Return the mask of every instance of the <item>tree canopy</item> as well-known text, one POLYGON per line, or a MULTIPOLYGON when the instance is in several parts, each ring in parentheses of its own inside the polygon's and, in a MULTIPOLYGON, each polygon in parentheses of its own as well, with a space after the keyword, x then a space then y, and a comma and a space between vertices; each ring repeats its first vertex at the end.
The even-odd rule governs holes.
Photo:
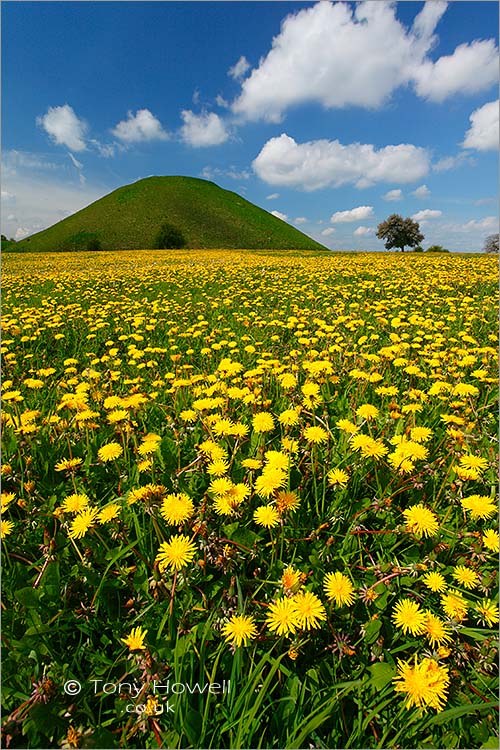
POLYGON ((499 232, 488 236, 485 241, 484 247, 484 251, 490 254, 499 253, 499 232))
POLYGON ((404 247, 415 247, 424 239, 424 235, 420 231, 419 223, 409 218, 405 218, 396 214, 392 214, 383 222, 378 225, 376 234, 379 239, 385 240, 385 245, 386 249, 398 248, 404 252, 404 247))
POLYGON ((169 222, 164 222, 161 226, 156 236, 155 247, 158 249, 176 249, 185 247, 186 241, 181 231, 169 222))

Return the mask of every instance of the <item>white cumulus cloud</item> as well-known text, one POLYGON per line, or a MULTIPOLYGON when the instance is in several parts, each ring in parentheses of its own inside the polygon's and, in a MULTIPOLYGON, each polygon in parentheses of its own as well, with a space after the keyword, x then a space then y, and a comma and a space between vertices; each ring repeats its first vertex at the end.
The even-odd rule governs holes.
POLYGON ((181 137, 184 143, 193 147, 206 147, 221 144, 228 140, 229 134, 223 121, 216 113, 202 113, 197 115, 190 110, 184 110, 180 113, 184 123, 181 129, 181 137))
POLYGON ((365 226, 359 226, 354 230, 353 234, 356 236, 365 236, 369 235, 373 233, 373 229, 365 226))
POLYGON ((430 219, 437 218, 442 216, 442 211, 433 209, 424 209, 419 211, 412 215, 411 219, 418 221, 424 221, 430 219))
POLYGON ((489 216, 482 219, 476 220, 471 220, 463 224, 456 225, 455 231, 467 231, 465 232, 481 230, 482 231, 499 231, 499 221, 498 217, 493 216, 489 216))
POLYGON ((261 179, 271 185, 295 187, 310 191, 331 186, 335 187, 353 182, 359 188, 378 182, 408 183, 419 179, 428 173, 429 165, 429 157, 425 149, 409 144, 390 145, 377 150, 373 145, 356 143, 344 145, 338 141, 318 140, 300 144, 284 133, 267 141, 252 164, 254 170, 261 179))
POLYGON ((423 184, 417 188, 413 191, 412 190, 412 195, 418 198, 425 198, 429 196, 430 196, 431 192, 427 186, 427 185, 423 184))
POLYGON ((305 217, 298 217, 294 219, 294 223, 297 225, 301 225, 307 223, 308 223, 308 219, 305 217))
POLYGON ((230 68, 228 72, 229 76, 236 80, 243 78, 251 66, 245 56, 241 56, 235 65, 230 68))
POLYGON ((344 223, 358 221, 373 216, 373 206, 360 206, 349 210, 336 212, 331 216, 330 221, 333 223, 344 223))
POLYGON ((397 87, 411 80, 414 67, 420 63, 433 44, 433 31, 447 4, 435 1, 430 8, 428 2, 415 21, 413 32, 407 29, 397 20, 395 4, 383 2, 358 2, 353 9, 346 3, 334 3, 324 0, 311 7, 291 14, 283 21, 280 33, 273 39, 271 49, 243 83, 241 93, 232 105, 233 111, 246 119, 279 122, 289 107, 308 101, 318 102, 328 108, 356 105, 371 108, 381 106, 397 87))
POLYGON ((476 163, 474 159, 470 157, 467 153, 462 152, 452 156, 443 157, 432 165, 432 169, 437 172, 448 171, 465 165, 466 164, 473 165, 476 163))
POLYGON ((37 118, 37 124, 45 130, 55 144, 66 146, 69 150, 77 152, 86 150, 87 146, 85 140, 85 136, 88 128, 85 122, 77 116, 73 109, 70 105, 66 104, 61 106, 49 107, 48 111, 42 116, 37 118))
POLYGON ((393 201, 398 201, 402 199, 403 198, 403 194, 401 189, 394 189, 389 191, 382 196, 383 199, 390 202, 393 201))
POLYGON ((322 230, 321 235, 326 237, 330 236, 334 234, 336 230, 332 227, 322 230))
POLYGON ((472 42, 459 45, 451 55, 441 57, 435 62, 428 60, 423 62, 416 71, 415 76, 417 94, 432 101, 440 102, 452 95, 477 93, 488 88, 494 84, 498 84, 498 50, 492 38, 488 40, 476 40, 472 42))
POLYGON ((127 119, 119 122, 117 124, 111 132, 116 138, 125 143, 142 142, 156 140, 164 140, 168 139, 169 135, 163 128, 159 120, 147 108, 137 110, 135 114, 131 111, 128 112, 127 119))
POLYGON ((271 48, 242 83, 240 93, 231 105, 233 112, 244 120, 264 120, 280 123, 289 108, 307 102, 316 102, 327 108, 359 106, 371 109, 381 107, 399 87, 412 85, 418 96, 438 102, 458 93, 469 94, 484 90, 498 81, 498 52, 494 39, 478 40, 459 45, 452 54, 432 60, 430 54, 438 42, 434 30, 447 8, 447 3, 436 0, 426 2, 410 28, 397 19, 397 3, 366 1, 352 4, 322 0, 312 7, 293 12, 284 19, 279 33, 272 41, 271 48))
POLYGON ((266 200, 274 200, 279 198, 281 194, 277 193, 273 193, 267 196, 266 195, 266 200))
POLYGON ((288 221, 288 216, 280 211, 274 210, 270 213, 274 216, 280 219, 285 222, 288 221))
POLYGON ((497 150, 499 146, 499 99, 488 103, 473 111, 470 117, 471 127, 467 132, 464 140, 462 144, 463 147, 482 151, 491 150, 497 150))
POLYGON ((110 191, 111 187, 81 185, 55 179, 52 172, 43 175, 23 174, 19 173, 4 177, 7 191, 15 196, 15 214, 2 211, 2 233, 10 237, 15 235, 17 230, 25 231, 29 234, 54 224, 62 218, 79 210, 93 202, 110 191))

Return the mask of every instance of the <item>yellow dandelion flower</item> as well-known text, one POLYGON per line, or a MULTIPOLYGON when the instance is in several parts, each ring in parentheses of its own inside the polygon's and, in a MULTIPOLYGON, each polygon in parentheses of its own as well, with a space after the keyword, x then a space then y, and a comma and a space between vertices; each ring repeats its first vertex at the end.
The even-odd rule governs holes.
POLYGON ((309 426, 304 431, 304 436, 307 441, 316 444, 320 444, 328 441, 329 436, 326 430, 318 426, 309 426))
POLYGON ((14 523, 8 520, 2 520, 0 524, 0 538, 4 539, 3 538, 11 534, 14 527, 14 523))
POLYGON ((120 505, 115 503, 111 503, 98 513, 97 519, 99 524, 103 524, 107 522, 116 518, 119 514, 121 509, 120 505))
POLYGON ((162 516, 168 524, 174 525, 182 523, 192 516, 194 512, 194 506, 192 501, 186 493, 179 493, 177 494, 170 494, 163 500, 160 512, 162 516))
POLYGON ((213 425, 212 429, 215 435, 219 437, 226 436, 230 435, 235 424, 229 419, 225 418, 219 419, 213 425))
POLYGON ((494 529, 489 529, 484 532, 482 537, 482 541, 485 547, 494 553, 499 553, 499 532, 494 529))
POLYGON ((64 459, 55 464, 55 470, 59 472, 62 471, 67 471, 71 472, 76 470, 80 467, 83 462, 83 458, 72 458, 68 459, 64 459))
POLYGON ((133 628, 127 637, 119 639, 123 642, 129 647, 129 651, 140 650, 145 650, 144 639, 148 631, 139 626, 140 627, 133 628))
POLYGON ((329 483, 333 486, 339 485, 342 488, 346 487, 349 480, 349 474, 345 470, 339 469, 333 469, 328 472, 327 477, 329 483))
POLYGON ((222 627, 222 635, 226 641, 238 647, 242 645, 246 645, 249 640, 254 639, 257 635, 257 629, 255 625, 253 617, 242 615, 233 615, 227 623, 222 627))
POLYGON ((466 469, 460 466, 454 467, 456 475, 463 481, 469 481, 478 480, 480 477, 480 472, 476 469, 466 469))
POLYGON ((98 456, 100 460, 104 462, 108 462, 117 458, 122 455, 123 451, 122 447, 116 442, 112 442, 102 446, 98 451, 98 456))
POLYGON ((273 468, 285 471, 289 469, 290 456, 280 451, 271 450, 266 452, 264 457, 266 464, 266 470, 269 468, 273 468))
POLYGON ((76 515, 74 519, 72 520, 68 534, 69 538, 76 539, 82 538, 93 525, 99 512, 97 508, 87 508, 76 515))
POLYGON ((295 376, 291 373, 285 373, 280 375, 278 379, 281 385, 285 390, 289 390, 295 386, 297 381, 295 376))
POLYGON ((280 518, 279 514, 275 508, 269 505, 265 505, 257 508, 254 513, 254 519, 257 524, 263 526, 267 528, 271 528, 279 524, 280 518))
POLYGON ((460 466, 465 469, 471 469, 480 472, 488 467, 488 462, 485 458, 477 456, 471 454, 467 454, 462 456, 459 461, 460 466))
POLYGON ((300 582, 301 576, 300 572, 294 569, 293 566, 288 566, 284 571, 281 578, 281 582, 286 592, 294 589, 300 582))
POLYGON ((156 716, 159 712, 160 702, 156 697, 149 695, 144 706, 144 712, 145 716, 152 717, 156 716))
POLYGON ((430 572, 421 577, 424 583, 431 591, 436 592, 442 592, 446 590, 447 586, 445 579, 440 573, 436 572, 430 572))
POLYGON ((432 647, 439 646, 451 641, 451 631, 441 619, 428 610, 425 611, 426 616, 425 625, 425 634, 432 647))
POLYGON ((214 476, 219 477, 225 475, 229 470, 229 464, 224 460, 219 460, 212 463, 207 466, 207 472, 210 476, 214 476))
POLYGON ((450 592, 441 596, 441 604, 446 615, 451 619, 461 622, 466 618, 468 609, 467 603, 458 591, 450 591, 450 592))
POLYGON ((72 512, 77 513, 81 511, 88 506, 89 500, 88 496, 82 493, 76 493, 66 497, 63 501, 61 505, 61 509, 65 512, 72 512))
POLYGON ((292 600, 296 607, 299 618, 299 628, 306 630, 319 627, 321 622, 327 619, 325 608, 321 601, 314 593, 307 591, 302 591, 294 595, 292 600))
POLYGON ((388 453, 388 449, 382 442, 364 434, 358 433, 351 440, 351 448, 356 451, 360 450, 364 457, 371 457, 380 458, 388 453))
POLYGON ((206 440, 199 445, 199 449, 205 456, 209 456, 212 462, 218 460, 222 460, 227 458, 227 450, 222 446, 218 444, 211 440, 206 440))
POLYGON ((231 435, 240 439, 246 437, 250 431, 248 426, 241 423, 237 423, 232 426, 230 434, 231 435))
POLYGON ((479 581, 479 575, 475 571, 468 567, 461 565, 455 567, 452 576, 456 580, 458 584, 463 586, 464 588, 469 589, 476 587, 479 581))
POLYGON ((192 409, 188 409, 181 411, 179 417, 184 421, 191 423, 196 421, 197 417, 198 416, 196 411, 192 409))
POLYGON ((274 429, 274 419, 272 415, 268 412, 262 412, 255 414, 252 420, 252 424, 254 432, 259 433, 263 433, 271 431, 274 429))
POLYGON ((175 535, 167 542, 163 542, 160 546, 159 551, 154 562, 158 562, 158 567, 161 573, 167 568, 177 571, 186 566, 191 562, 197 550, 195 546, 186 535, 175 535))
POLYGON ((346 419, 341 419, 336 422, 336 426, 342 431, 353 435, 359 432, 360 427, 354 423, 346 419))
POLYGON ((266 623, 269 629, 277 635, 289 635, 295 633, 299 626, 301 619, 295 603, 293 599, 286 597, 277 600, 275 603, 270 604, 269 608, 269 612, 266 617, 266 623))
POLYGON ((283 450, 289 453, 294 454, 298 453, 299 447, 298 441, 292 438, 284 437, 282 440, 282 446, 283 450))
POLYGON ((283 471, 277 468, 272 467, 266 467, 260 476, 255 480, 255 490, 259 496, 266 498, 270 497, 275 491, 283 487, 287 481, 287 474, 283 471))
POLYGON ((289 511, 295 511, 300 505, 300 500, 296 493, 292 491, 279 491, 276 496, 276 507, 277 511, 281 514, 285 513, 289 511))
POLYGON ((405 635, 409 632, 412 636, 421 635, 425 632, 425 621, 426 617, 425 612, 421 609, 419 604, 407 598, 397 601, 393 612, 392 619, 395 625, 402 630, 405 635))
POLYGON ((377 417, 379 413, 378 408, 370 404, 364 404, 360 406, 356 411, 356 415, 363 419, 369 420, 377 417))
POLYGON ((295 409, 287 409, 280 413, 278 420, 282 425, 287 426, 296 426, 299 422, 299 412, 295 409))
POLYGON ((328 599, 335 602, 336 606, 341 606, 345 605, 350 606, 353 604, 355 598, 354 593, 354 589, 351 580, 345 575, 340 572, 328 573, 324 580, 324 587, 325 593, 328 599))
POLYGON ((251 470, 255 470, 259 469, 262 465, 262 461, 258 459, 249 458, 241 460, 241 464, 242 466, 251 470))
POLYGON ((421 504, 417 504, 403 511, 406 521, 406 530, 419 538, 435 535, 439 528, 439 522, 434 513, 421 504))
POLYGON ((411 440, 418 443, 422 442, 426 442, 432 437, 433 433, 432 429, 425 427, 417 426, 410 429, 410 436, 411 440))
POLYGON ((416 655, 413 664, 398 659, 398 674, 394 681, 395 691, 406 693, 405 706, 409 709, 413 707, 425 708, 430 707, 440 711, 444 708, 447 697, 447 692, 450 681, 448 668, 440 665, 433 659, 425 658, 419 663, 416 655))
POLYGON ((497 506, 489 496, 472 495, 466 498, 461 499, 461 504, 465 511, 469 511, 472 519, 487 519, 494 515, 497 511, 497 506))
POLYGON ((499 609, 497 604, 490 600, 485 599, 480 603, 476 603, 475 609, 479 615, 479 619, 489 627, 499 622, 499 609))
POLYGON ((212 480, 208 488, 208 492, 214 496, 219 497, 225 495, 232 489, 233 485, 232 481, 226 477, 221 477, 216 479, 212 480))
POLYGON ((156 453, 159 448, 159 442, 152 440, 144 440, 140 445, 137 450, 138 454, 142 457, 149 457, 156 453))
POLYGON ((14 500, 15 498, 15 493, 11 493, 3 492, 1 494, 1 511, 2 513, 8 509, 8 508, 14 500))
POLYGON ((129 420, 129 413, 124 409, 117 409, 119 410, 114 410, 110 412, 107 416, 107 421, 111 424, 115 424, 121 421, 129 420))
POLYGON ((214 501, 214 508, 215 512, 219 515, 232 515, 236 514, 239 503, 236 501, 232 495, 228 493, 228 494, 216 497, 214 501))

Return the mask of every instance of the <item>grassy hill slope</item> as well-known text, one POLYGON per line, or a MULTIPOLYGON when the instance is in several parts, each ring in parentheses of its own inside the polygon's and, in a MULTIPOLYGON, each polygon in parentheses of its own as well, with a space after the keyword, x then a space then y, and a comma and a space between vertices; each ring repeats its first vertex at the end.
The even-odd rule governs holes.
POLYGON ((87 249, 119 250, 154 248, 156 236, 163 222, 168 222, 176 226, 183 234, 188 248, 293 249, 327 249, 291 226, 233 192, 227 191, 208 181, 189 177, 150 177, 120 188, 54 225, 18 243, 15 250, 42 252, 87 249))

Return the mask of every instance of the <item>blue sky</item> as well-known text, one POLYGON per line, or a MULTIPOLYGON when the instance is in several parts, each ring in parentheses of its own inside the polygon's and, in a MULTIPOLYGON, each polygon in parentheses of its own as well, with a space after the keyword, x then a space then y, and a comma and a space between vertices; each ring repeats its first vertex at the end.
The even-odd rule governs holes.
POLYGON ((498 230, 498 8, 497 2, 380 2, 209 2, 3 2, 2 7, 3 150, 2 233, 21 238, 52 224, 121 185, 152 175, 178 174, 205 177, 271 211, 333 249, 382 250, 384 245, 375 235, 377 224, 393 212, 417 218, 425 236, 424 247, 436 243, 457 251, 480 251, 486 236, 498 230))

